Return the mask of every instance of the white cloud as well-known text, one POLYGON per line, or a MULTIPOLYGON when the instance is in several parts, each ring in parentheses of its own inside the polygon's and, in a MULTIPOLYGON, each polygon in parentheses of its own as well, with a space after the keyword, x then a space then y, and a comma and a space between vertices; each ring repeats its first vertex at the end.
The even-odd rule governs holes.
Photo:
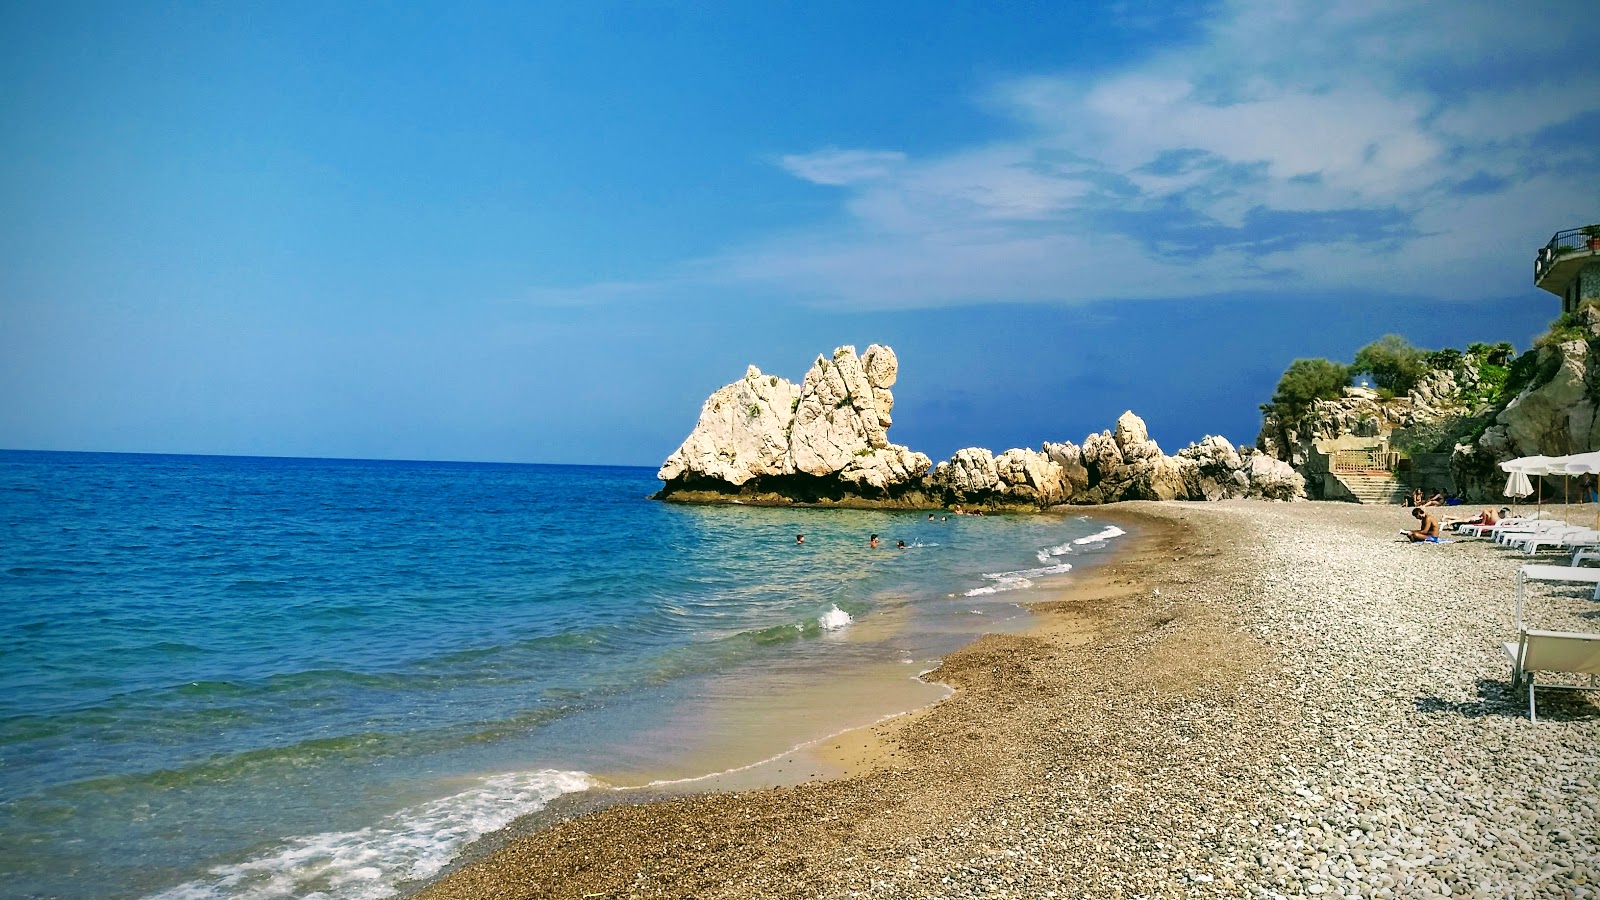
POLYGON ((785 155, 781 160, 782 166, 797 177, 822 185, 841 186, 874 180, 890 173, 906 158, 904 153, 891 151, 825 149, 811 153, 785 155))
POLYGON ((1001 301, 1165 297, 1247 290, 1355 289, 1454 297, 1500 296, 1529 288, 1527 261, 1551 231, 1593 220, 1600 211, 1600 181, 1551 173, 1600 167, 1600 135, 1588 120, 1589 140, 1552 145, 1540 135, 1600 109, 1600 73, 1587 50, 1600 40, 1600 24, 1568 6, 1459 2, 1443 16, 1435 4, 1296 0, 1239 0, 1225 5, 1198 40, 1123 69, 1089 76, 1038 74, 991 86, 990 105, 1017 126, 1015 136, 920 159, 893 150, 834 148, 782 157, 781 168, 806 181, 842 189, 840 220, 810 231, 772 236, 698 262, 697 270, 721 281, 857 307, 908 307, 1001 301))

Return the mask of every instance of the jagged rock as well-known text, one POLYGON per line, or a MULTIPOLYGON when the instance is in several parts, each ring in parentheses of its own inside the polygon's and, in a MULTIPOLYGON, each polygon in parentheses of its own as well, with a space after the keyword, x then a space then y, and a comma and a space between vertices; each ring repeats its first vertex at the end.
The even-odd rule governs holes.
POLYGON ((891 349, 874 344, 860 357, 847 345, 816 359, 799 386, 750 366, 744 377, 708 397, 694 430, 657 473, 666 484, 659 496, 695 500, 737 499, 759 503, 809 502, 906 505, 957 503, 1008 508, 1044 508, 1064 503, 1096 503, 1135 499, 1160 500, 1297 495, 1298 476, 1277 460, 1243 454, 1221 438, 1210 437, 1169 458, 1150 437, 1144 421, 1129 410, 1119 417, 1114 429, 1090 435, 1081 443, 1045 443, 1040 450, 1013 448, 996 456, 985 448, 964 448, 934 468, 927 456, 888 442, 898 362, 891 349))
POLYGON ((1552 374, 1541 384, 1514 398, 1496 418, 1496 424, 1504 427, 1508 441, 1521 455, 1542 454, 1556 456, 1596 447, 1595 385, 1596 375, 1592 370, 1589 348, 1585 341, 1571 341, 1540 350, 1541 362, 1554 362, 1552 374))
POLYGON ((838 473, 839 479, 859 489, 864 487, 871 490, 862 493, 873 494, 889 493, 899 486, 913 484, 929 471, 931 464, 930 457, 897 445, 856 455, 846 467, 838 473))
POLYGON ((1219 500, 1242 495, 1248 492, 1251 477, 1237 449, 1225 439, 1217 436, 1207 436, 1200 441, 1178 451, 1178 460, 1190 462, 1190 468, 1185 472, 1189 485, 1189 495, 1194 499, 1219 500))
POLYGON ((786 432, 801 388, 777 376, 764 375, 753 365, 748 367, 745 377, 714 392, 704 403, 698 423, 683 444, 669 456, 657 475, 665 482, 691 475, 721 481, 737 487, 759 476, 784 475, 793 471, 786 432))
POLYGON ((1067 498, 1063 468, 1044 453, 1025 449, 1010 449, 996 458, 994 464, 1006 501, 1030 503, 1040 507, 1047 507, 1064 502, 1067 498))
POLYGON ((1279 460, 1248 448, 1241 456, 1248 469, 1249 487, 1247 496, 1278 500, 1305 499, 1305 481, 1302 475, 1291 466, 1279 460))
POLYGON ((881 380, 875 386, 851 345, 836 349, 831 359, 819 355, 802 381, 788 446, 795 471, 820 476, 838 473, 850 466, 859 450, 887 449, 886 424, 891 418, 889 410, 879 408, 880 396, 893 403, 887 387, 893 382, 897 364, 891 350, 874 345, 867 351, 881 380))
POLYGON ((948 460, 940 463, 934 468, 931 480, 945 495, 959 502, 964 502, 993 493, 1001 484, 992 453, 985 448, 964 448, 959 450, 948 460))
POLYGON ((928 456, 888 442, 887 429, 892 423, 892 387, 897 377, 898 361, 890 348, 872 344, 861 358, 850 345, 837 348, 831 357, 818 356, 799 386, 750 366, 744 378, 717 391, 706 401, 696 428, 660 469, 657 476, 667 483, 662 495, 689 489, 731 494, 746 488, 781 495, 802 488, 810 494, 882 497, 916 487, 932 464, 928 456), (796 483, 791 476, 813 479, 796 483))
MULTIPOLYGON (((1501 499, 1506 477, 1497 464, 1510 459, 1533 455, 1558 456, 1600 448, 1600 419, 1596 412, 1600 402, 1600 360, 1585 341, 1574 340, 1540 348, 1534 361, 1536 374, 1531 383, 1505 405, 1477 440, 1455 445, 1450 462, 1451 475, 1460 493, 1472 499, 1501 499)), ((1591 319, 1600 321, 1600 312, 1586 306, 1591 319)))
POLYGON ((1059 443, 1045 442, 1042 447, 1043 451, 1062 471, 1064 497, 1069 498, 1084 493, 1089 488, 1089 473, 1084 465, 1082 448, 1068 441, 1059 443))

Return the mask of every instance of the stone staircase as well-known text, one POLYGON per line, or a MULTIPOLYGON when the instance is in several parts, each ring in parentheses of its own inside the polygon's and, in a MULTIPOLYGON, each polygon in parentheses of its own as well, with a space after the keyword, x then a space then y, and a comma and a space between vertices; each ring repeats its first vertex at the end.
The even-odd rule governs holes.
POLYGON ((1407 486, 1391 474, 1347 474, 1341 473, 1334 475, 1358 503, 1395 505, 1405 502, 1408 496, 1407 486))

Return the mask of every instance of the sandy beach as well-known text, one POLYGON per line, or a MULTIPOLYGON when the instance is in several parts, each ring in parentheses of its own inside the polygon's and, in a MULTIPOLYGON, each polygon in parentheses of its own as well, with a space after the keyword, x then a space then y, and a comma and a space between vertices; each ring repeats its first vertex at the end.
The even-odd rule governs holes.
MULTIPOLYGON (((1116 561, 1073 578, 1024 634, 989 635, 953 654, 929 677, 957 690, 938 705, 811 748, 839 777, 801 784, 613 805, 563 819, 550 814, 530 833, 500 837, 416 895, 423 898, 648 897, 1592 897, 1600 888, 1600 704, 1594 694, 1541 692, 1539 723, 1527 721, 1525 697, 1511 694, 1501 642, 1511 637, 1513 578, 1525 556, 1476 542, 1416 546, 1396 540, 1410 518, 1398 507, 1232 501, 1212 504, 1135 503, 1099 508, 1093 514, 1131 530, 1116 561)), ((1531 593, 1527 617, 1539 628, 1600 631, 1600 607, 1583 590, 1539 587, 1531 593)))

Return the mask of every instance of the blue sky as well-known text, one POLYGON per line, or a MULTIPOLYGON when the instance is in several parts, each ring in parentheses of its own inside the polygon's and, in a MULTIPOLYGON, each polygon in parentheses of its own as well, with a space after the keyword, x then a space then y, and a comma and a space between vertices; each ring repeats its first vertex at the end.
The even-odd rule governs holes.
POLYGON ((1132 407, 1169 451, 1211 432, 1249 443, 1278 373, 1295 356, 1349 357, 1363 342, 1394 330, 1427 347, 1503 338, 1524 347, 1559 308, 1529 281, 1533 251, 1556 230, 1600 220, 1600 19, 1571 4, 1289 2, 1184 4, 1153 12, 1147 4, 231 4, 13 3, 0 7, 0 147, 0 447, 656 465, 689 432, 705 394, 741 375, 746 363, 797 379, 815 354, 843 344, 889 343, 903 361, 892 438, 941 459, 960 446, 1010 447, 1085 436, 1132 407))

